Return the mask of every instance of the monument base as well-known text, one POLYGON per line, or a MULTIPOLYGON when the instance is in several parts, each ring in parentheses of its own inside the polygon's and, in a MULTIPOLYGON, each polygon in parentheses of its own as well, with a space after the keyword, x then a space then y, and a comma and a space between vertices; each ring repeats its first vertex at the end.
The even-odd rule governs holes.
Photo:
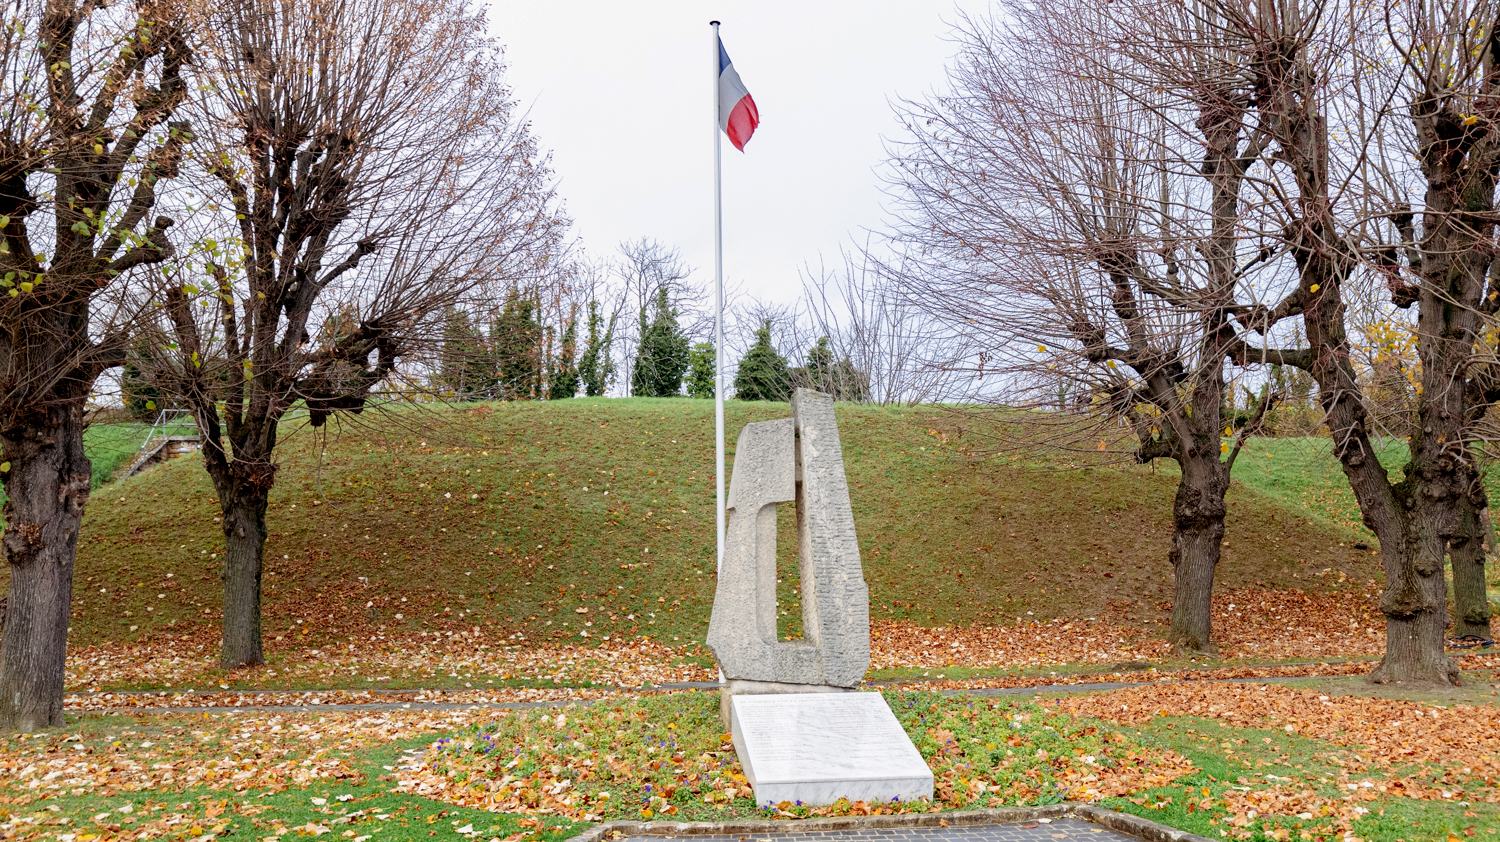
POLYGON ((785 802, 819 807, 844 799, 870 802, 909 801, 933 797, 933 774, 879 693, 873 692, 751 693, 729 696, 731 737, 759 807, 785 802))
POLYGON ((720 708, 721 720, 726 730, 731 728, 731 698, 743 695, 844 693, 855 692, 856 688, 832 686, 736 679, 727 679, 725 684, 720 689, 721 703, 720 708))

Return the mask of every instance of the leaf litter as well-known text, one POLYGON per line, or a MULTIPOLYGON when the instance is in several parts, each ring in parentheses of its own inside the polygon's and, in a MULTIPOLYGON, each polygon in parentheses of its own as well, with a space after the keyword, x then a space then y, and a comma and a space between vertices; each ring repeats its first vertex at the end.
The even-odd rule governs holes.
POLYGON ((674 693, 565 710, 504 712, 432 744, 421 766, 397 781, 402 790, 460 805, 496 811, 562 815, 581 820, 668 817, 678 820, 722 820, 730 816, 793 817, 884 814, 1102 799, 1160 786, 1194 771, 1189 760, 1169 750, 1148 748, 1075 717, 1057 714, 1026 702, 960 699, 936 694, 890 692, 885 697, 935 774, 935 797, 929 801, 875 803, 842 801, 822 808, 790 803, 758 805, 719 720, 717 697, 702 693, 674 693))
MULTIPOLYGON (((1376 809, 1371 803, 1388 796, 1437 802, 1459 808, 1473 802, 1500 803, 1500 720, 1493 705, 1451 705, 1351 696, 1337 696, 1275 684, 1225 684, 1184 682, 1131 688, 1048 701, 1048 710, 1139 728, 1161 717, 1198 717, 1238 729, 1262 729, 1317 741, 1306 769, 1300 764, 1290 769, 1269 747, 1271 737, 1223 743, 1229 758, 1254 769, 1278 768, 1281 773, 1238 779, 1238 785, 1223 792, 1218 803, 1230 814, 1224 836, 1252 839, 1257 821, 1273 815, 1307 819, 1329 817, 1344 838, 1353 838, 1355 823, 1376 809)), ((1201 810, 1215 807, 1215 798, 1204 797, 1201 810)))
MULTIPOLYGON (((437 631, 376 633, 281 649, 267 666, 226 676, 218 667, 218 637, 208 627, 159 633, 140 641, 107 643, 74 648, 68 656, 66 687, 75 692, 145 687, 213 689, 222 683, 323 687, 405 681, 421 684, 480 675, 484 679, 627 687, 716 680, 709 655, 698 643, 670 643, 648 637, 562 645, 519 642, 497 631, 476 626, 460 626, 437 631)), ((1159 661, 1170 655, 1158 628, 1108 622, 1090 617, 1006 625, 926 628, 904 621, 875 621, 871 628, 872 669, 968 667, 1010 668, 1159 661)), ((1303 593, 1295 590, 1231 589, 1215 596, 1215 635, 1225 659, 1254 661, 1379 655, 1384 636, 1373 619, 1374 593, 1303 593)), ((69 708, 98 707, 76 694, 68 699, 69 708)))

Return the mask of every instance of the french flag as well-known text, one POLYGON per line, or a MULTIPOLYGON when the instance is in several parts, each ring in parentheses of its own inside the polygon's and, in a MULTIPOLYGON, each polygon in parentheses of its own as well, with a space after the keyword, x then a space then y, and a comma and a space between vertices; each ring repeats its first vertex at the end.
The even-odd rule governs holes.
POLYGON ((735 148, 742 152, 745 145, 750 139, 759 122, 758 112, 753 99, 734 68, 720 40, 719 45, 719 126, 728 136, 735 148))

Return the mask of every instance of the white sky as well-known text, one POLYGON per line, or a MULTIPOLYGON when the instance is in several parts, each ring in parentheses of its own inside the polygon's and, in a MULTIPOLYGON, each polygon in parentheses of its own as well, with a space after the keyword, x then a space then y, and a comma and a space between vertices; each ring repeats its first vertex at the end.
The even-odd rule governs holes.
POLYGON ((718 18, 725 47, 759 108, 761 123, 743 155, 723 139, 725 277, 761 300, 788 301, 798 296, 798 267, 823 255, 832 263, 841 247, 883 221, 877 169, 884 156, 881 138, 901 136, 890 102, 920 96, 940 85, 953 46, 944 40, 955 10, 952 0, 775 0, 696 2, 685 0, 494 0, 489 13, 492 34, 507 47, 508 78, 542 145, 552 150, 561 194, 584 246, 595 256, 612 256, 619 241, 648 236, 677 247, 702 281, 712 281, 712 151, 714 66, 709 21, 718 18))

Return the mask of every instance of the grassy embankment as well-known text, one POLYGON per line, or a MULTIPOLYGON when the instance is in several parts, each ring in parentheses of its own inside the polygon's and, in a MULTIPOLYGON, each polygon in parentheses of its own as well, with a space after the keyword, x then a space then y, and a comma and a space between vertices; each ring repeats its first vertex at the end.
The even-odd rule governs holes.
MULTIPOLYGON (((666 643, 701 640, 713 594, 712 406, 704 401, 635 399, 487 405, 426 413, 370 414, 331 428, 327 440, 297 422, 285 434, 284 463, 272 498, 265 591, 266 630, 274 651, 280 638, 310 644, 362 633, 480 625, 525 633, 532 640, 579 640, 584 621, 591 637, 649 634, 666 643)), ((971 460, 954 414, 939 408, 839 407, 844 453, 874 617, 936 626, 1084 615, 1138 623, 1158 620, 1171 592, 1167 556, 1173 477, 1149 468, 1084 467, 1073 469, 1003 459, 971 460)), ((223 544, 211 488, 200 462, 190 456, 98 490, 90 505, 79 550, 73 639, 78 645, 209 626, 220 613, 218 571, 223 544)), ((1310 575, 1332 568, 1359 585, 1379 576, 1377 558, 1352 546, 1363 537, 1333 505, 1288 505, 1298 493, 1337 495, 1314 484, 1278 497, 1236 482, 1219 580, 1224 586, 1325 587, 1310 575)), ((792 512, 783 505, 780 516, 786 632, 798 630, 792 512)), ((730 438, 747 421, 785 416, 785 404, 730 403, 730 438)), ((1277 452, 1266 463, 1292 461, 1277 452)))

